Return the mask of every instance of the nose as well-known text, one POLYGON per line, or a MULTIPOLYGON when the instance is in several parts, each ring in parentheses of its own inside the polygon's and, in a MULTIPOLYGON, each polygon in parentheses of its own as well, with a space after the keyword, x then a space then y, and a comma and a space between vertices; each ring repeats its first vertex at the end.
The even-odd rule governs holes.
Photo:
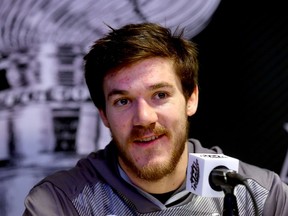
POLYGON ((156 122, 157 122, 158 118, 157 113, 154 107, 152 106, 144 100, 139 100, 135 106, 135 111, 133 118, 133 122, 134 126, 141 126, 146 127, 156 122))

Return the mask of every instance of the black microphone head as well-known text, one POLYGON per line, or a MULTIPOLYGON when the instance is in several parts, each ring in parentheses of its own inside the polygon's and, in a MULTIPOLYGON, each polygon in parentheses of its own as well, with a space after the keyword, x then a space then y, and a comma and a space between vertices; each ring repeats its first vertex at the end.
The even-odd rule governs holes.
POLYGON ((225 175, 224 173, 226 170, 230 170, 225 166, 216 166, 212 171, 209 176, 209 183, 212 189, 214 189, 216 191, 222 191, 222 190, 221 186, 223 181, 226 181, 223 179, 225 175))

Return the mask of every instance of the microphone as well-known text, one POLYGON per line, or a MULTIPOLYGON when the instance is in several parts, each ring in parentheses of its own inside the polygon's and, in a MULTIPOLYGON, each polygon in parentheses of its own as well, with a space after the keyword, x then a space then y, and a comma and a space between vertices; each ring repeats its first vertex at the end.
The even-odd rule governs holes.
POLYGON ((239 165, 239 160, 222 154, 216 154, 194 153, 189 153, 189 154, 186 183, 186 190, 187 190, 197 195, 205 197, 224 197, 225 195, 223 188, 236 186, 238 184, 242 184, 238 177, 240 176, 237 174, 239 165))

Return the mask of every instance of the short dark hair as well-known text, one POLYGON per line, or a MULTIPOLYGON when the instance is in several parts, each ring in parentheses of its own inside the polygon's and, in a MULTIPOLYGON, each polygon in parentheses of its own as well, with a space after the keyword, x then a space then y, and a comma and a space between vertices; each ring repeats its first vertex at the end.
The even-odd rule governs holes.
POLYGON ((154 57, 161 57, 170 59, 174 62, 175 71, 181 82, 183 93, 186 99, 189 98, 198 83, 198 63, 197 56, 198 54, 196 46, 191 40, 185 39, 183 36, 184 28, 180 32, 178 28, 172 35, 171 30, 155 23, 141 23, 137 24, 129 24, 117 29, 107 26, 112 30, 105 36, 95 41, 90 50, 84 57, 85 80, 89 90, 91 98, 97 108, 105 110, 105 98, 103 88, 103 81, 107 74, 129 65, 133 64, 142 60, 154 57))

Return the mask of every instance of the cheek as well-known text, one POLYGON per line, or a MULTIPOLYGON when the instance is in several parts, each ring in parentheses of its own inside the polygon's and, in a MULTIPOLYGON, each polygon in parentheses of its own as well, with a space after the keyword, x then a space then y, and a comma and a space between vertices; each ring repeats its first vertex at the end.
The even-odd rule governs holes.
POLYGON ((183 123, 185 126, 185 122, 186 122, 188 118, 187 114, 187 110, 185 105, 181 106, 179 106, 175 113, 172 115, 171 116, 173 117, 169 117, 173 119, 175 126, 176 127, 183 127, 183 123))
POLYGON ((129 126, 129 119, 123 115, 118 115, 112 114, 107 113, 107 120, 109 124, 109 126, 113 133, 120 134, 124 134, 125 132, 129 126))
POLYGON ((182 114, 183 113, 179 111, 181 110, 173 110, 172 112, 171 108, 168 112, 164 111, 158 113, 158 122, 163 126, 167 128, 171 128, 169 129, 172 130, 175 128, 178 128, 179 124, 180 124, 182 119, 183 119, 182 114))

